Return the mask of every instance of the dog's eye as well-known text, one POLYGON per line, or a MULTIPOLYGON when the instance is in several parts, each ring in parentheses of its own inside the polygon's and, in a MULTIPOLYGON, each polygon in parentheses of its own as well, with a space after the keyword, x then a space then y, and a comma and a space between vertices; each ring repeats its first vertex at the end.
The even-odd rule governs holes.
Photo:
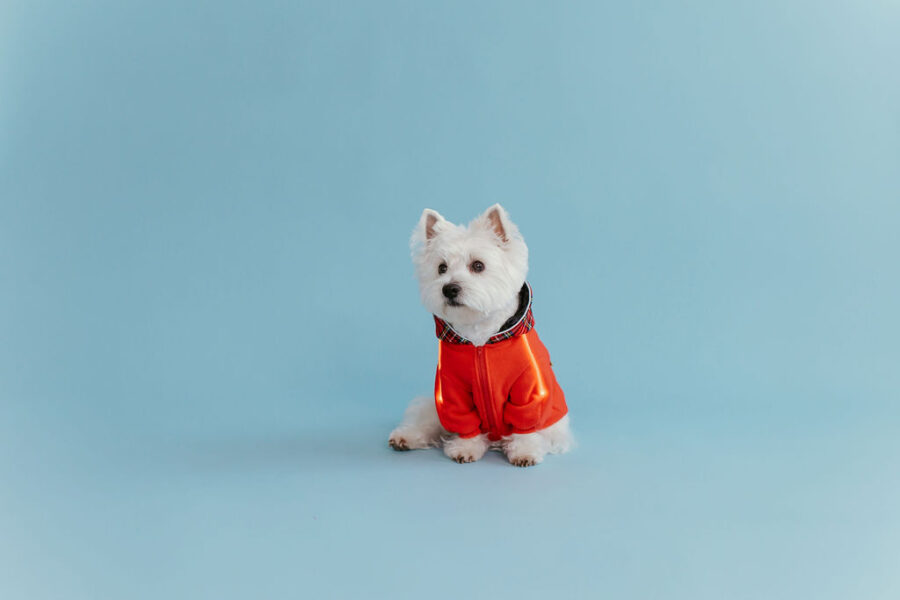
POLYGON ((473 272, 478 273, 482 272, 485 268, 484 264, 480 261, 476 260, 471 263, 470 268, 473 272))
POLYGON ((441 263, 438 268, 438 273, 440 274, 445 274, 448 268, 446 264, 446 263, 441 263))

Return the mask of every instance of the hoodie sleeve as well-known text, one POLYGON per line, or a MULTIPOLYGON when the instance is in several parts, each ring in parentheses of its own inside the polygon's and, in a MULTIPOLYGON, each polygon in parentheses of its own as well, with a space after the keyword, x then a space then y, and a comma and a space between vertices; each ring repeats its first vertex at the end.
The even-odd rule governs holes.
POLYGON ((561 417, 566 411, 564 402, 553 373, 549 353, 533 330, 522 337, 521 356, 525 363, 526 367, 513 383, 510 389, 509 399, 504 408, 504 419, 511 427, 514 433, 530 433, 545 426, 548 419, 552 421, 558 412, 561 417), (563 402, 560 409, 556 410, 554 405, 563 402))
POLYGON ((481 420, 477 412, 471 392, 463 383, 444 373, 438 367, 435 380, 435 399, 437 411, 441 424, 448 432, 455 433, 464 438, 473 437, 481 432, 481 420))
POLYGON ((509 400, 504 406, 504 421, 512 427, 514 433, 520 434, 531 433, 540 428, 544 418, 545 410, 550 393, 539 371, 534 369, 526 369, 516 380, 510 390, 509 400))

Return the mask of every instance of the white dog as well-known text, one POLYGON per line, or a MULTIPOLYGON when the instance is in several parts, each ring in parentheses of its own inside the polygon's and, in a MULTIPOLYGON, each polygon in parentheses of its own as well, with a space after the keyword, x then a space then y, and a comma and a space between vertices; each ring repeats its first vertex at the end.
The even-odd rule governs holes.
POLYGON ((501 449, 514 466, 531 466, 541 462, 546 454, 567 452, 573 445, 565 399, 551 368, 549 353, 538 338, 531 309, 532 289, 526 282, 529 249, 502 206, 496 204, 467 226, 453 225, 432 209, 425 209, 410 241, 423 304, 434 316, 439 344, 434 398, 416 398, 407 410, 402 423, 389 435, 389 446, 399 451, 442 445, 446 455, 460 464, 479 460, 489 448, 501 449))

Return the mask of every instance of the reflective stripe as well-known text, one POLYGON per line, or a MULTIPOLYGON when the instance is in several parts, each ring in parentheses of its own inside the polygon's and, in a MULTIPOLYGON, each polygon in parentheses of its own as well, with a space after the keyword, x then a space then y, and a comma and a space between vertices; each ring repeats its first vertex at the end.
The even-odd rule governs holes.
POLYGON ((531 362, 531 364, 537 378, 538 393, 538 397, 542 399, 546 399, 548 392, 544 384, 542 374, 536 359, 531 349, 528 339, 528 334, 522 336, 522 339, 531 362))
POLYGON ((435 400, 438 405, 443 405, 443 400, 441 386, 441 353, 442 343, 439 341, 437 370, 435 392, 435 400))

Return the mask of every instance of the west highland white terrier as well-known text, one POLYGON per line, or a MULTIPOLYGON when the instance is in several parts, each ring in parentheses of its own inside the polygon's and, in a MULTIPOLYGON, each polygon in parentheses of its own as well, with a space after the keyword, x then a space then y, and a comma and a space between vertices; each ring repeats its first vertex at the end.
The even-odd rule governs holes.
POLYGON ((412 236, 411 247, 423 304, 434 316, 439 343, 434 398, 416 398, 410 405, 401 424, 390 434, 389 445, 397 451, 442 446, 445 454, 458 463, 475 462, 491 448, 502 450, 514 466, 531 466, 540 463, 547 453, 564 453, 573 445, 566 402, 552 370, 549 354, 534 329, 531 286, 526 282, 529 249, 504 209, 497 203, 467 226, 451 224, 435 211, 426 208, 412 236))

